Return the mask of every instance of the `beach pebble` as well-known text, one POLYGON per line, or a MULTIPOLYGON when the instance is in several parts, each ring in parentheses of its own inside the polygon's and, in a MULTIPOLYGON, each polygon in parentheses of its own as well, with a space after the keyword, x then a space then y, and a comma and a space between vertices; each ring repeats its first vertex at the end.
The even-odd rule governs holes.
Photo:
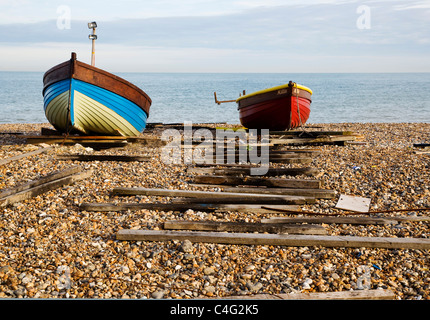
MULTIPOLYGON (((0 190, 7 189, 74 166, 95 170, 89 178, 45 193, 3 208, 0 213, 0 298, 12 298, 155 299, 213 297, 219 298, 238 295, 294 293, 303 292, 334 292, 364 288, 368 284, 370 289, 385 288, 392 290, 398 300, 430 300, 429 250, 356 248, 327 248, 319 246, 296 247, 264 245, 231 245, 172 240, 166 241, 119 241, 114 238, 119 229, 141 229, 162 230, 166 220, 261 222, 261 219, 280 216, 280 212, 262 213, 237 212, 225 210, 221 212, 189 210, 185 212, 153 210, 134 210, 101 212, 80 210, 81 203, 141 203, 172 202, 172 197, 144 196, 121 197, 111 194, 114 187, 134 187, 217 191, 222 191, 224 187, 198 186, 193 183, 193 174, 187 172, 188 165, 167 165, 160 160, 160 149, 132 143, 123 148, 98 150, 79 145, 52 145, 52 151, 11 162, 0 168, 0 190), (79 154, 151 155, 151 161, 136 163, 109 161, 57 161, 56 154, 79 154), (364 275, 370 277, 370 283, 362 281, 364 275)), ((413 207, 430 208, 430 168, 428 154, 414 153, 413 144, 425 141, 430 131, 430 124, 318 124, 320 130, 333 131, 337 130, 352 131, 363 137, 366 144, 341 146, 331 145, 312 146, 321 152, 312 157, 311 167, 318 168, 317 177, 301 176, 287 178, 320 179, 324 189, 335 190, 336 196, 332 199, 320 199, 313 203, 301 205, 300 210, 326 214, 345 213, 335 207, 340 194, 371 198, 370 210, 408 209, 413 207)), ((400 221, 396 224, 375 225, 323 224, 328 235, 339 236, 430 238, 429 221, 400 221)), ((12 137, 0 137, 5 143, 0 146, 0 160, 41 147, 27 145, 12 137)), ((20 130, 39 135, 42 124, 2 125, 0 129, 13 132, 20 130)), ((408 211, 369 216, 418 218, 428 216, 428 212, 408 211)), ((272 163, 274 167, 300 167, 304 164, 272 163)), ((145 131, 144 135, 156 135, 161 133, 145 131)), ((305 149, 310 147, 292 146, 305 149)))
POLYGON ((205 269, 204 267, 203 273, 206 275, 210 275, 216 272, 215 271, 212 267, 206 267, 205 269))
POLYGON ((181 244, 182 245, 180 247, 181 251, 188 253, 192 253, 193 251, 193 246, 192 242, 188 240, 184 240, 181 244))
POLYGON ((165 293, 166 292, 159 290, 161 291, 156 291, 151 294, 151 297, 154 299, 162 299, 164 297, 165 293))

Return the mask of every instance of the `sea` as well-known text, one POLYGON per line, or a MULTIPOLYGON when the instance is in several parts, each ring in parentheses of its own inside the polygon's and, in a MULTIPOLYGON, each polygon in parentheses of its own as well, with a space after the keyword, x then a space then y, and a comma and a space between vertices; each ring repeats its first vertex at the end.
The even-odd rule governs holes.
MULTIPOLYGON (((239 116, 236 103, 232 102, 219 105, 215 103, 214 92, 216 92, 218 100, 236 100, 244 90, 248 93, 288 83, 290 80, 308 87, 313 91, 309 123, 398 123, 402 122, 415 123, 430 123, 430 73, 293 73, 289 74, 277 73, 115 73, 119 76, 135 84, 147 93, 152 100, 148 123, 218 123, 239 124, 239 116)), ((43 72, 0 72, 0 123, 47 123, 43 106, 42 87, 43 72)))

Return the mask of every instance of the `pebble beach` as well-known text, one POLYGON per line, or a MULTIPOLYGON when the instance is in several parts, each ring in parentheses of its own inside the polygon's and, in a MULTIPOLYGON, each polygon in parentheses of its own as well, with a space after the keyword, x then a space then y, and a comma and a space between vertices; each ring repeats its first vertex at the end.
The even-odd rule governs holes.
MULTIPOLYGON (((398 249, 303 247, 194 243, 187 241, 118 241, 115 236, 119 229, 141 229, 162 230, 166 220, 192 220, 256 222, 272 217, 293 216, 286 213, 204 212, 189 210, 184 212, 143 210, 116 212, 88 212, 78 209, 81 203, 162 202, 170 199, 153 196, 114 197, 110 192, 117 187, 137 187, 213 191, 217 189, 191 185, 193 174, 187 173, 185 164, 166 164, 161 161, 160 148, 131 144, 124 147, 97 151, 79 145, 65 146, 57 144, 48 152, 16 160, 0 166, 0 190, 11 188, 46 175, 78 165, 93 172, 89 178, 0 209, 0 298, 137 299, 184 299, 217 298, 263 294, 330 292, 362 290, 359 280, 365 269, 370 280, 369 289, 391 289, 398 300, 430 300, 430 250, 398 249), (146 155, 152 158, 146 162, 93 161, 83 162, 56 159, 56 154, 87 154, 146 155)), ((330 215, 343 213, 335 207, 340 194, 371 198, 370 211, 405 209, 411 210, 374 215, 380 217, 398 216, 413 217, 430 216, 430 211, 418 211, 413 209, 430 208, 430 153, 422 152, 412 144, 430 143, 430 123, 338 123, 334 124, 311 124, 327 131, 351 131, 362 136, 363 143, 342 146, 330 145, 315 146, 322 152, 314 156, 309 166, 318 169, 316 177, 321 180, 323 189, 335 190, 336 198, 318 200, 313 204, 300 205, 300 210, 330 215)), ((344 235, 374 237, 391 237, 430 238, 430 221, 403 221, 394 225, 370 225, 324 224, 328 235, 344 235)), ((51 128, 49 124, 0 124, 0 160, 42 148, 40 145, 25 144, 20 135, 7 133, 39 134, 42 127, 51 128)), ((275 164, 279 167, 304 166, 299 164, 275 164)))

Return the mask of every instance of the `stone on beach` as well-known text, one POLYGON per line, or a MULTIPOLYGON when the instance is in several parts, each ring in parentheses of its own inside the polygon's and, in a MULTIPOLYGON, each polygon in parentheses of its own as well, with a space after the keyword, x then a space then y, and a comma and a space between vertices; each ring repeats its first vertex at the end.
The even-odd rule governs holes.
MULTIPOLYGON (((92 161, 88 162, 63 161, 56 159, 55 154, 87 152, 79 146, 54 145, 52 151, 11 162, 0 167, 0 189, 9 188, 76 165, 95 170, 90 178, 71 185, 62 187, 2 209, 0 213, 0 298, 78 298, 113 299, 222 297, 243 294, 344 291, 361 289, 366 283, 371 289, 386 288, 394 291, 397 299, 430 299, 429 250, 352 248, 298 247, 248 245, 229 245, 180 241, 119 241, 114 238, 119 229, 162 229, 165 220, 190 220, 258 222, 262 219, 284 215, 278 212, 258 213, 228 211, 222 212, 203 212, 193 209, 185 213, 171 211, 143 210, 116 212, 88 212, 79 210, 79 205, 85 202, 103 203, 112 202, 148 203, 170 201, 168 197, 146 196, 119 197, 110 195, 114 187, 139 187, 214 191, 216 188, 191 186, 193 174, 187 173, 185 164, 166 165, 162 162, 159 149, 145 146, 133 145, 122 148, 94 151, 90 153, 124 155, 150 155, 152 160, 145 162, 92 161), (363 270, 367 270, 371 283, 363 282, 363 270)), ((323 188, 336 191, 336 199, 322 199, 313 204, 302 205, 302 210, 326 214, 340 213, 335 207, 338 196, 342 194, 371 198, 370 211, 430 207, 430 159, 428 154, 415 154, 411 145, 429 140, 430 124, 371 124, 354 123, 350 124, 318 124, 324 130, 339 130, 352 131, 364 136, 366 144, 339 146, 331 145, 317 146, 321 153, 314 156, 311 165, 319 170, 318 177, 323 183, 323 188)), ((430 238, 429 221, 407 222, 391 225, 328 224, 324 225, 330 235, 352 235, 357 236, 430 238)), ((37 149, 40 146, 26 145, 19 137, 3 135, 1 139, 0 158, 4 159, 37 149)), ((48 125, 21 124, 17 125, 0 125, 1 132, 40 132, 40 127, 48 125)), ((428 216, 429 212, 412 212, 387 214, 381 216, 428 216)), ((301 165, 276 163, 274 167, 298 167, 301 165)))

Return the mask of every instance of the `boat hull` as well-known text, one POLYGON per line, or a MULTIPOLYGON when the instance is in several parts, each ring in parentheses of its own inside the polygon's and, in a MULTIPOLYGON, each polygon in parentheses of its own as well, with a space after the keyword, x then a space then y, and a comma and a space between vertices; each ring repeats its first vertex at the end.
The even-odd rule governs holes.
POLYGON ((64 132, 78 132, 86 134, 121 135, 126 136, 136 136, 141 134, 145 129, 151 103, 151 99, 140 89, 123 79, 99 69, 76 60, 76 56, 72 54, 71 60, 56 66, 47 71, 44 76, 44 87, 43 91, 45 115, 50 123, 58 130, 64 132))
POLYGON ((240 121, 243 126, 247 128, 254 129, 284 130, 290 130, 305 124, 309 117, 312 91, 308 88, 290 82, 289 84, 264 90, 247 95, 237 99, 240 121))

